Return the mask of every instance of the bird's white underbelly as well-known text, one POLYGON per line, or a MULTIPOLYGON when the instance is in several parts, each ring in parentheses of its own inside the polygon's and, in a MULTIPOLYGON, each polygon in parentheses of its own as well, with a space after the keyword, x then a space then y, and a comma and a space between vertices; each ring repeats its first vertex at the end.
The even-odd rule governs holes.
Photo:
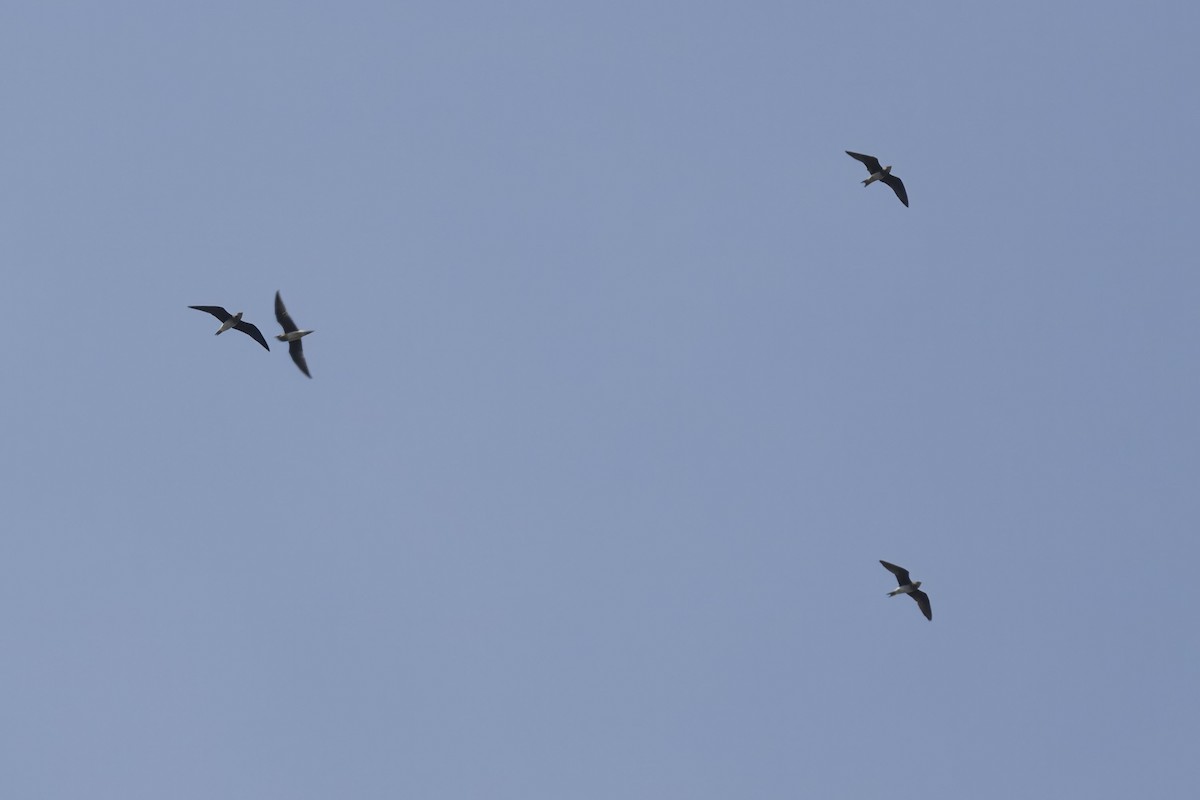
POLYGON ((864 183, 864 185, 869 185, 869 184, 882 179, 890 174, 891 167, 890 165, 871 175, 864 183))

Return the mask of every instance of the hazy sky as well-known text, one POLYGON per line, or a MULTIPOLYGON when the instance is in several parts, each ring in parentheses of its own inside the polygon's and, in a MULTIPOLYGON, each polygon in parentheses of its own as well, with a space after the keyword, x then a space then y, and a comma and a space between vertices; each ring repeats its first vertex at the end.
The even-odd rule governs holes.
POLYGON ((1190 798, 1200 783, 1200 599, 1198 183, 1190 168, 1200 136, 1198 5, 1191 3, 130 2, 9 2, 0 7, 0 284, 6 313, 0 363, 0 796, 14 800, 390 798, 421 800, 604 800, 846 798, 1190 798), (299 374, 279 342, 269 352, 187 305, 225 305, 273 336, 276 289, 303 328, 312 381, 299 374), (843 150, 876 154, 907 183, 911 209, 877 184, 843 150), (907 566, 932 596, 932 623, 895 586, 879 558, 907 566))

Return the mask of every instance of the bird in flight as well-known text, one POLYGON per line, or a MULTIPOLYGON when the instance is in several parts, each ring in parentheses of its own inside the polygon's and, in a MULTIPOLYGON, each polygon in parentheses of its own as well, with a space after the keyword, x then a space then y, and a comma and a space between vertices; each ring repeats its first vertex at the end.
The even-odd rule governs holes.
POLYGON ((311 375, 307 367, 301 340, 304 336, 313 332, 312 330, 300 330, 286 310, 279 291, 277 291, 275 302, 275 313, 278 323, 282 326, 284 333, 275 336, 278 341, 285 341, 289 343, 289 352, 293 361, 303 374, 311 379, 311 375))
POLYGON ((898 588, 888 593, 889 596, 895 596, 899 594, 908 594, 916 601, 920 609, 927 619, 932 621, 932 614, 930 602, 928 595, 919 589, 921 581, 912 582, 908 570, 880 559, 881 564, 896 576, 898 583, 898 588))
POLYGON ((219 335, 232 328, 247 334, 269 351, 269 345, 259 330, 255 325, 242 321, 243 312, 238 312, 231 316, 224 308, 215 306, 188 306, 190 308, 208 313, 220 320, 222 324, 215 335, 219 335))
POLYGON ((849 151, 845 151, 848 155, 864 164, 870 173, 870 177, 862 181, 864 187, 876 181, 880 181, 891 187, 896 195, 905 206, 909 206, 907 194, 903 183, 899 178, 891 174, 892 166, 882 166, 877 158, 849 151))

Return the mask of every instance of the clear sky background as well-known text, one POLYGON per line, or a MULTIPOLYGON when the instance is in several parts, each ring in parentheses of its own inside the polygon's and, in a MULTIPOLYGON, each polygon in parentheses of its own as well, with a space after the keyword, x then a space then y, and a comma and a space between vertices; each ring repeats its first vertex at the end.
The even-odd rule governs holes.
POLYGON ((831 798, 1193 797, 1200 780, 1199 608, 1200 278, 1197 267, 1200 12, 1195 3, 130 2, 9 2, 0 7, 0 284, 6 313, 0 363, 0 796, 14 799, 409 798, 424 800, 831 798), (273 336, 276 289, 303 328, 312 381, 301 376, 277 342, 270 353, 187 305, 225 305, 273 336), (911 209, 867 177, 845 149, 877 155, 907 183, 911 209), (933 598, 932 623, 894 588, 879 558, 909 567, 933 598))

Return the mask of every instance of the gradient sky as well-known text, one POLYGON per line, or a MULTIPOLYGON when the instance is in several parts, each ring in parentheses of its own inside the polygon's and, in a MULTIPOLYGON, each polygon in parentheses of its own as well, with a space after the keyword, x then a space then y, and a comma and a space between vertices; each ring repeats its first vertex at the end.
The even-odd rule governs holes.
POLYGON ((118 2, 8 2, 0 6, 0 232, 6 340, 0 355, 0 796, 16 799, 409 798, 424 800, 835 798, 1192 797, 1200 780, 1199 496, 1197 182, 1190 169, 1200 135, 1196 3, 118 2), (187 305, 224 305, 273 335, 276 289, 305 329, 310 382, 275 342, 271 353, 187 305), (903 206, 842 151, 875 153, 907 183, 912 208, 903 206), (907 566, 932 596, 933 622, 900 596, 879 558, 907 566))

